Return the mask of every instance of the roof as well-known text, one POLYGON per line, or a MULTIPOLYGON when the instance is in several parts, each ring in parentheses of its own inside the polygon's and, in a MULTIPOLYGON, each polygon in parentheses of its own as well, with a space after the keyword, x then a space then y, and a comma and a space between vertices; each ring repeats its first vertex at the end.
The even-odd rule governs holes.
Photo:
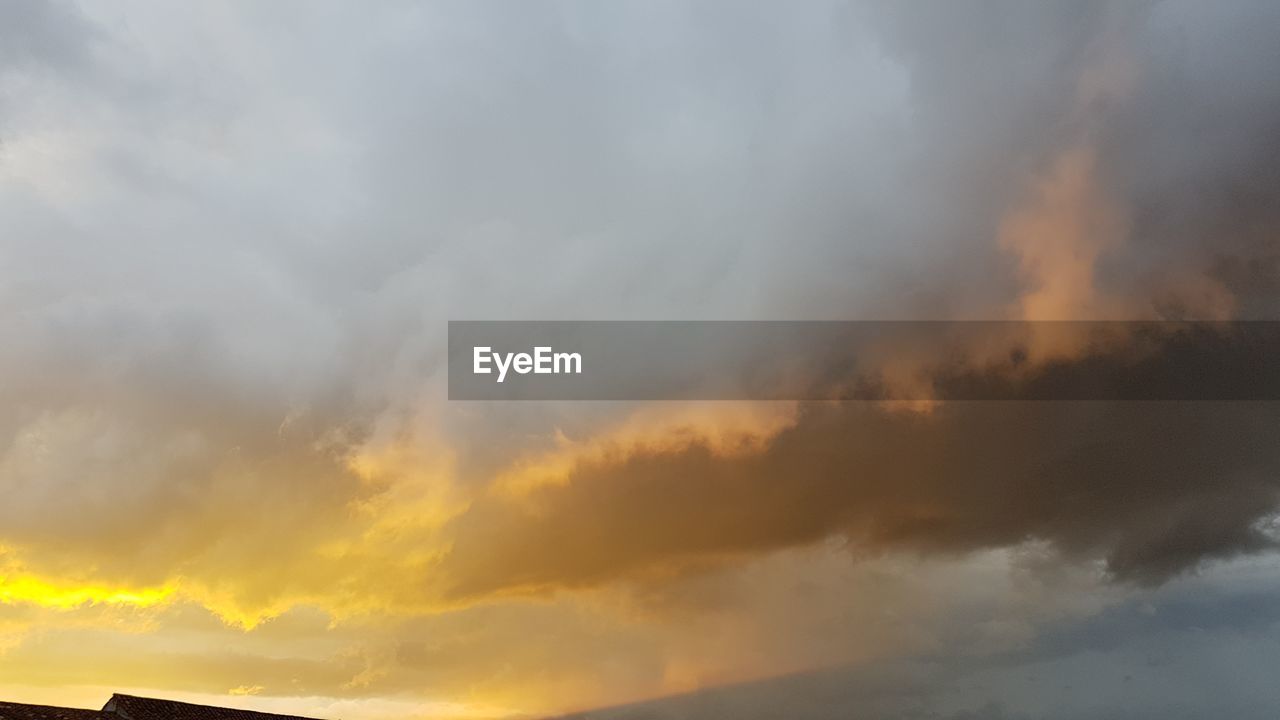
MULTIPOLYGON (((194 704, 168 700, 156 699, 119 694, 114 694, 102 710, 102 716, 114 715, 125 720, 315 720, 310 718, 194 704)), ((90 720, 83 716, 75 716, 65 720, 90 720)))
POLYGON ((101 720, 100 711, 96 710, 25 704, 20 703, 0 702, 0 720, 101 720))
POLYGON ((119 694, 115 694, 101 710, 82 709, 18 703, 0 702, 0 720, 315 720, 311 718, 202 705, 119 694))

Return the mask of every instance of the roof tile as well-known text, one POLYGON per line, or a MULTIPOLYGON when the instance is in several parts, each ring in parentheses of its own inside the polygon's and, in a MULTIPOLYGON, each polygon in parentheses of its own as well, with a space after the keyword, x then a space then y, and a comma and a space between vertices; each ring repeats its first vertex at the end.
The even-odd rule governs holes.
POLYGON ((0 720, 102 720, 100 711, 96 710, 72 708, 4 702, 0 702, 0 720))

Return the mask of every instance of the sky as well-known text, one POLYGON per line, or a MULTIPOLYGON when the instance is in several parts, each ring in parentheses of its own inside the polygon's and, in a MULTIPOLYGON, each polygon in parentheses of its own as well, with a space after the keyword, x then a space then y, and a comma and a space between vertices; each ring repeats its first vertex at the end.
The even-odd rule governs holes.
MULTIPOLYGON (((584 711, 602 718, 841 717, 901 718, 1273 717, 1280 700, 1265 670, 1280 661, 1278 403, 449 402, 445 382, 447 320, 1280 319, 1280 6, 1272 2, 764 2, 85 2, 0 0, 0 699, 92 707, 118 691, 346 720, 542 717, 584 711)), ((1029 364, 1085 362, 1096 347, 1034 342, 1029 364)), ((885 370, 917 373, 918 358, 890 357, 885 370)))

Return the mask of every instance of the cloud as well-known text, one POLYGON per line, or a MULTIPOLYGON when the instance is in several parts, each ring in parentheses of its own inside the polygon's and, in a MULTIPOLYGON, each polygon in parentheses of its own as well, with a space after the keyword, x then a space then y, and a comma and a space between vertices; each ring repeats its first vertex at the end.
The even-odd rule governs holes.
POLYGON ((653 572, 704 560, 723 560, 843 536, 856 551, 898 550, 955 553, 1040 539, 1053 541, 1070 553, 1102 555, 1119 579, 1157 580, 1207 558, 1269 547, 1272 541, 1255 526, 1276 509, 1278 456, 1267 438, 1278 411, 1269 403, 944 403, 925 415, 887 410, 872 404, 813 405, 758 453, 723 459, 698 442, 675 451, 644 451, 575 467, 563 483, 519 497, 480 500, 455 520, 454 548, 441 569, 455 597, 600 584, 633 573, 653 572))
POLYGON ((1270 576, 1274 562, 1252 561, 1230 564, 1199 579, 1177 582, 1152 596, 1116 603, 1098 614, 1052 622, 1045 638, 1017 650, 980 657, 935 655, 867 663, 718 688, 648 702, 594 710, 569 717, 600 720, 743 717, 775 717, 780 714, 815 719, 847 717, 852 711, 869 718, 1073 718, 1078 717, 1193 718, 1228 710, 1236 717, 1266 718, 1278 699, 1265 670, 1278 650, 1271 579, 1258 588, 1258 576, 1270 576))
MULTIPOLYGON (((1275 410, 1261 404, 943 404, 926 413, 858 405, 732 411, 603 404, 459 405, 443 399, 444 332, 447 318, 940 318, 1112 312, 1143 317, 1276 316, 1276 131, 1280 110, 1273 3, 1118 5, 1099 3, 906 5, 821 3, 798 10, 738 3, 332 5, 116 6, 17 2, 0 9, 0 583, 2 656, 27 684, 143 679, 158 687, 216 694, 261 684, 264 697, 491 692, 508 708, 552 706, 539 687, 587 703, 846 660, 837 647, 908 594, 865 590, 870 559, 956 565, 926 591, 947 598, 978 582, 967 564, 984 551, 1045 543, 1055 567, 1102 561, 1112 578, 1154 584, 1211 560, 1270 547, 1276 499, 1275 410), (821 623, 793 619, 818 604, 821 623)), ((912 634, 930 608, 914 604, 867 653, 926 645, 946 632, 912 634)), ((991 634, 1016 639, 1041 618, 1019 606, 991 634)))

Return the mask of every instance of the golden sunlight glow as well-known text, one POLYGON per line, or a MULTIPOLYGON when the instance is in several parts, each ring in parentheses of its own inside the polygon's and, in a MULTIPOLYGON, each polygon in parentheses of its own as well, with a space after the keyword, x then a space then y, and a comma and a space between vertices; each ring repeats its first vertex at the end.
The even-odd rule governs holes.
POLYGON ((171 585, 134 588, 96 584, 59 583, 28 575, 0 575, 0 604, 29 603, 48 608, 69 609, 88 604, 124 605, 138 607, 152 607, 170 600, 177 589, 171 585))

